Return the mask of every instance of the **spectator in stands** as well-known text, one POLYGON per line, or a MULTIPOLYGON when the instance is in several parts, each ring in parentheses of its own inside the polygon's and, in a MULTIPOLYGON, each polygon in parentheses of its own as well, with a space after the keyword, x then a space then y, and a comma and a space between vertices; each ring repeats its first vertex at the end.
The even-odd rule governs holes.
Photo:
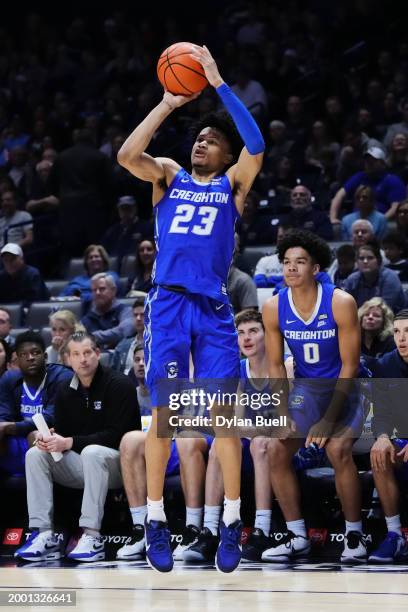
POLYGON ((279 120, 272 120, 269 125, 269 141, 268 152, 265 158, 264 169, 272 169, 281 158, 289 155, 295 141, 287 139, 286 131, 286 127, 285 123, 279 120))
POLYGON ((119 197, 117 204, 117 208, 120 221, 109 228, 103 237, 101 242, 111 256, 118 256, 120 259, 127 255, 133 254, 136 250, 137 245, 144 239, 153 236, 153 224, 149 221, 143 221, 138 218, 138 209, 135 198, 129 195, 119 197))
POLYGON ((90 302, 92 298, 91 279, 95 274, 103 272, 109 272, 115 282, 118 291, 120 294, 120 280, 117 273, 109 270, 110 263, 108 254, 102 245, 92 244, 85 249, 84 256, 84 265, 85 273, 77 276, 70 280, 61 292, 59 296, 77 296, 84 302, 90 302))
POLYGON ((390 172, 400 177, 404 184, 408 184, 408 134, 397 133, 393 138, 389 148, 389 152, 387 161, 390 172))
POLYGON ((399 177, 388 172, 385 159, 385 152, 379 147, 373 146, 369 147, 364 157, 365 161, 363 172, 358 172, 348 179, 344 186, 339 189, 335 195, 331 203, 330 214, 330 219, 333 224, 341 223, 339 215, 342 204, 346 197, 353 198, 357 188, 361 185, 368 185, 374 190, 376 199, 376 207, 378 211, 384 213, 387 218, 392 218, 395 214, 398 203, 406 198, 406 187, 399 177))
POLYGON ((382 242, 382 245, 388 262, 385 267, 395 271, 398 275, 401 282, 408 282, 408 261, 406 257, 407 242, 405 237, 397 232, 391 232, 386 235, 382 242))
MULTIPOLYGON (((260 258, 256 265, 254 276, 255 283, 258 288, 273 287, 276 283, 281 281, 283 277, 283 264, 279 260, 278 253, 265 256, 260 258)), ((277 247, 286 234, 293 227, 288 224, 278 224, 276 244, 277 247)))
POLYGON ((374 297, 367 301, 359 308, 358 313, 361 329, 362 340, 361 347, 362 354, 371 357, 379 357, 386 353, 395 349, 395 345, 393 337, 393 324, 394 316, 392 311, 381 297, 374 297))
POLYGON ((374 410, 373 429, 376 440, 371 449, 371 466, 375 485, 384 514, 388 533, 385 539, 369 557, 369 562, 387 564, 395 561, 408 561, 408 545, 401 529, 399 486, 396 475, 406 473, 408 458, 408 446, 407 441, 408 429, 406 405, 406 384, 393 380, 389 381, 385 379, 408 378, 408 309, 399 312, 395 317, 393 326, 394 338, 397 348, 378 359, 371 359, 368 364, 374 378, 386 380, 373 380, 373 398, 374 410))
POLYGON ((5 191, 1 197, 1 211, 2 215, 0 218, 0 247, 4 246, 5 243, 12 242, 20 245, 23 249, 31 245, 33 241, 33 220, 31 215, 27 212, 21 210, 17 210, 17 205, 15 192, 11 191, 5 191))
POLYGON ((236 227, 238 233, 240 237, 240 243, 241 249, 250 246, 264 244, 274 244, 276 237, 276 227, 265 222, 265 218, 257 214, 260 198, 256 191, 252 190, 248 193, 245 201, 244 210, 240 220, 238 220, 236 227))
POLYGON ((354 222, 359 219, 367 219, 373 227, 375 238, 379 240, 383 237, 387 229, 387 221, 386 216, 375 209, 375 193, 371 187, 364 185, 360 185, 357 189, 354 196, 355 212, 346 215, 341 219, 342 240, 350 240, 352 237, 352 227, 354 222))
POLYGON ((127 295, 132 298, 132 292, 137 291, 141 291, 148 293, 152 287, 152 273, 156 255, 156 247, 153 239, 143 239, 137 247, 136 274, 133 280, 130 280, 127 295))
POLYGON ((323 211, 315 209, 312 204, 312 195, 309 189, 304 185, 298 185, 292 189, 290 198, 291 214, 281 216, 281 223, 289 223, 295 228, 300 228, 310 230, 326 240, 330 240, 334 237, 330 221, 326 213, 323 211))
POLYGON ((355 269, 355 250, 353 246, 349 244, 342 244, 336 251, 336 260, 337 265, 332 277, 334 283, 338 288, 344 289, 344 287, 346 280, 355 269))
POLYGON ((133 333, 133 329, 132 314, 130 306, 122 304, 116 299, 117 290, 113 277, 108 272, 103 272, 95 275, 91 278, 92 298, 91 306, 87 314, 82 318, 81 322, 89 333, 92 333, 101 348, 106 349, 114 349, 120 340, 129 336, 133 333))
POLYGON ((106 496, 109 488, 118 488, 123 484, 120 472, 119 446, 122 436, 128 431, 141 428, 137 398, 133 385, 123 374, 111 370, 99 364, 100 352, 92 336, 82 331, 71 336, 67 346, 74 376, 61 385, 55 403, 55 433, 45 437, 39 434, 37 438, 37 445, 29 450, 26 457, 27 498, 30 528, 34 532, 28 541, 16 553, 16 557, 30 561, 61 558, 62 554, 59 541, 53 533, 53 481, 75 488, 83 488, 82 508, 79 523, 84 532, 76 547, 67 556, 76 561, 88 562, 105 558, 104 545, 100 532, 106 496), (55 462, 50 452, 63 452, 62 460, 55 462))
POLYGON ((19 369, 13 369, 3 375, 0 380, 0 443, 3 449, 3 453, 0 457, 0 469, 10 474, 24 474, 24 457, 29 445, 35 440, 35 433, 36 427, 32 419, 34 414, 42 413, 50 428, 53 424, 55 399, 59 387, 62 382, 72 377, 72 372, 63 366, 52 364, 47 365, 44 342, 40 334, 30 331, 17 335, 15 346, 19 369))
POLYGON ((36 164, 36 172, 33 178, 33 184, 30 191, 28 200, 25 206, 26 210, 31 213, 45 213, 56 210, 60 202, 56 196, 51 194, 49 183, 49 177, 53 165, 50 161, 42 160, 36 164))
POLYGON ((369 300, 373 297, 382 297, 389 307, 395 312, 401 309, 405 303, 404 293, 398 276, 395 272, 382 266, 382 258, 380 249, 377 243, 371 242, 359 247, 356 254, 358 271, 352 273, 345 282, 344 289, 354 297, 359 307, 369 300))
POLYGON ((95 148, 92 139, 92 133, 87 129, 81 129, 76 132, 74 145, 58 155, 53 166, 50 179, 51 183, 52 194, 59 198, 60 231, 64 254, 69 257, 78 256, 89 244, 97 242, 107 228, 109 219, 113 190, 113 182, 112 163, 106 156, 95 148))
POLYGON ((67 341, 70 336, 77 331, 84 331, 84 327, 78 322, 74 314, 69 310, 58 310, 50 315, 49 319, 51 330, 51 345, 47 347, 46 351, 48 363, 52 363, 63 364, 60 351, 67 341))
POLYGON ((305 152, 305 159, 306 163, 315 166, 323 171, 328 180, 334 180, 337 161, 340 149, 339 143, 331 140, 328 133, 326 125, 322 120, 316 120, 312 126, 311 137, 305 152))
POLYGON ((367 149, 369 139, 354 122, 349 122, 343 130, 343 146, 340 152, 337 170, 337 179, 341 184, 348 180, 353 175, 363 169, 364 165, 364 155, 367 149))
POLYGON ((11 349, 7 341, 0 337, 0 377, 9 369, 9 365, 11 357, 11 349))
POLYGON ((400 202, 397 208, 396 216, 397 229, 401 235, 408 239, 408 199, 403 200, 405 201, 400 202))
POLYGON ((400 103, 400 108, 402 112, 402 122, 390 125, 386 133, 384 140, 384 146, 389 147, 392 142, 395 135, 398 134, 404 134, 408 136, 408 98, 406 98, 400 103))
POLYGON ((0 338, 6 341, 10 347, 14 344, 14 340, 10 334, 12 327, 11 321, 10 312, 5 308, 0 307, 0 338))
POLYGON ((134 330, 131 336, 120 341, 114 350, 111 362, 111 367, 114 369, 128 374, 131 370, 133 366, 134 350, 136 344, 143 343, 144 321, 144 298, 138 296, 132 306, 134 330))
POLYGON ((49 300, 50 295, 38 269, 25 264, 23 251, 18 244, 8 243, 1 249, 0 254, 4 269, 0 271, 0 303, 5 303, 22 302, 22 306, 27 306, 35 301, 49 300))
POLYGON ((231 88, 258 122, 262 123, 268 108, 267 96, 264 88, 260 82, 251 78, 246 68, 241 64, 238 68, 236 76, 236 83, 231 88))

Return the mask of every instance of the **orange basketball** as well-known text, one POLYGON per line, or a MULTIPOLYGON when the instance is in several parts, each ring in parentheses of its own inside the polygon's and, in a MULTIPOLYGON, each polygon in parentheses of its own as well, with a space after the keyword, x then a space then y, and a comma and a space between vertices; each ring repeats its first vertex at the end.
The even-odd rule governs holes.
POLYGON ((158 60, 157 69, 157 75, 164 88, 173 94, 189 96, 204 89, 208 84, 204 70, 200 63, 193 59, 191 56, 193 45, 187 42, 180 42, 172 45, 165 49, 158 60))

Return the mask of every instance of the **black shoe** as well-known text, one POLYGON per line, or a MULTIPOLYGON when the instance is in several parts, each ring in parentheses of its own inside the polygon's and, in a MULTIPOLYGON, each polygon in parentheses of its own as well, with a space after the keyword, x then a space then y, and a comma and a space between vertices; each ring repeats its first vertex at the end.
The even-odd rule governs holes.
POLYGON ((271 539, 265 535, 261 528, 255 528, 252 532, 245 545, 243 545, 242 552, 242 561, 260 562, 262 555, 263 551, 271 547, 271 539))
POLYGON ((198 538, 200 534, 200 530, 196 526, 192 525, 187 525, 184 530, 182 542, 178 544, 173 552, 173 556, 174 560, 181 561, 183 560, 183 552, 188 548, 197 542, 198 538))
POLYGON ((198 537, 197 542, 193 544, 183 552, 183 559, 187 562, 214 562, 219 540, 218 536, 214 536, 210 530, 206 527, 204 527, 198 537))

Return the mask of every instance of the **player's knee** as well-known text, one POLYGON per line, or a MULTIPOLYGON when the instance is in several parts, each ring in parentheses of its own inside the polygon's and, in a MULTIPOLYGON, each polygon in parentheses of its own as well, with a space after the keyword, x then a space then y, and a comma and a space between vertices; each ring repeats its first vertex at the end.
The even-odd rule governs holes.
POLYGON ((291 462, 291 457, 287 449, 281 441, 277 440, 271 440, 268 446, 268 455, 271 468, 273 469, 280 466, 287 465, 291 462))
POLYGON ((204 440, 197 438, 179 438, 176 442, 177 446, 177 450, 179 455, 180 461, 186 461, 190 459, 195 455, 201 456, 205 451, 206 444, 204 440))
POLYGON ((102 463, 106 460, 106 455, 104 453, 104 447, 100 445, 93 444, 87 446, 82 450, 81 454, 81 458, 83 462, 102 463))
POLYGON ((266 460, 268 456, 268 449, 269 439, 264 438, 260 437, 257 437, 251 440, 250 449, 251 455, 254 461, 258 460, 266 460))
POLYGON ((49 453, 42 451, 35 446, 27 450, 25 458, 26 465, 30 465, 42 463, 46 462, 48 459, 47 455, 49 455, 49 453))
POLYGON ((353 461, 351 447, 340 443, 329 443, 326 448, 326 452, 329 459, 333 467, 345 465, 353 461))
POLYGON ((119 449, 121 456, 135 456, 140 454, 144 454, 144 443, 146 438, 146 434, 141 431, 130 431, 125 434, 122 438, 120 444, 119 449))

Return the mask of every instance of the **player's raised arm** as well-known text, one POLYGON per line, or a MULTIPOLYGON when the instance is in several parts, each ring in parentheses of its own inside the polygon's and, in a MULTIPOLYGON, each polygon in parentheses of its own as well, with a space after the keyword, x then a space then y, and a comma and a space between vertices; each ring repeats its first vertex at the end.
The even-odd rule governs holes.
POLYGON ((195 94, 189 97, 183 96, 177 96, 165 91, 161 101, 133 131, 126 140, 119 151, 117 158, 120 165, 124 167, 135 176, 142 180, 154 183, 167 178, 172 178, 180 167, 176 162, 168 158, 154 158, 145 152, 154 134, 163 122, 171 113, 175 109, 196 98, 200 94, 195 94))
POLYGON ((192 57, 201 63, 204 69, 208 82, 214 87, 224 106, 232 118, 245 145, 236 164, 226 171, 232 186, 237 186, 236 203, 238 210, 242 212, 245 198, 251 187, 254 180, 262 165, 265 142, 257 124, 248 110, 226 83, 222 79, 215 61, 207 47, 194 46, 192 57))

